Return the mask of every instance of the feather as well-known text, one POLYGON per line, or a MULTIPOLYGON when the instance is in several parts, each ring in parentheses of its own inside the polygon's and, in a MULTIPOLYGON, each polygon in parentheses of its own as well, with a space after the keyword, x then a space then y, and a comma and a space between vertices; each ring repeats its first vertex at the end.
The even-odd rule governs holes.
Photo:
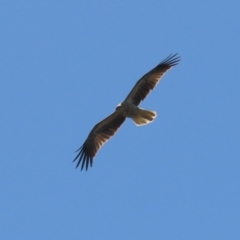
POLYGON ((94 128, 92 129, 83 145, 78 149, 78 153, 73 162, 77 160, 78 158, 78 161, 76 167, 77 168, 82 162, 81 167, 82 171, 85 165, 87 171, 89 165, 92 166, 94 156, 95 156, 97 152, 103 145, 106 141, 107 141, 114 135, 125 120, 126 117, 122 116, 116 111, 115 112, 94 126, 94 128))
POLYGON ((164 74, 165 73, 172 67, 178 64, 180 60, 180 56, 179 58, 176 54, 172 55, 169 55, 166 59, 161 62, 154 68, 143 76, 143 77, 139 79, 127 97, 124 101, 129 101, 138 106, 140 102, 145 99, 145 97, 149 94, 150 90, 153 90, 160 80, 164 74))

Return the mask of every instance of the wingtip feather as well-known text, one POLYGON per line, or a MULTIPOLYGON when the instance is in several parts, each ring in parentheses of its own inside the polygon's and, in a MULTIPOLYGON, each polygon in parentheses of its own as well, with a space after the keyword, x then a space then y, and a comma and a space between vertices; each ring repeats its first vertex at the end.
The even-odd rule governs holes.
POLYGON ((175 66, 176 65, 180 62, 181 58, 182 57, 178 56, 178 53, 174 53, 176 54, 171 54, 160 63, 161 64, 165 64, 170 66, 171 67, 175 66))

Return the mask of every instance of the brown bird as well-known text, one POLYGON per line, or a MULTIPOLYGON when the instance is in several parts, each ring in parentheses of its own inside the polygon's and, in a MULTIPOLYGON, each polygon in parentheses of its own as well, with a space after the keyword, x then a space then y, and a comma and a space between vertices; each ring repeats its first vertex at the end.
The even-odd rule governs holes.
POLYGON ((77 168, 82 161, 81 170, 86 166, 87 171, 89 164, 92 166, 94 158, 97 152, 107 140, 115 134, 127 117, 132 119, 134 123, 138 126, 144 125, 152 122, 157 115, 156 112, 152 111, 145 110, 138 107, 139 104, 158 83, 164 74, 166 72, 172 67, 178 64, 181 58, 175 54, 174 55, 170 55, 154 68, 137 81, 137 82, 129 94, 123 102, 116 107, 115 112, 100 122, 96 124, 89 134, 87 138, 81 147, 76 151, 80 151, 79 152, 73 161, 78 160, 76 167, 77 168))

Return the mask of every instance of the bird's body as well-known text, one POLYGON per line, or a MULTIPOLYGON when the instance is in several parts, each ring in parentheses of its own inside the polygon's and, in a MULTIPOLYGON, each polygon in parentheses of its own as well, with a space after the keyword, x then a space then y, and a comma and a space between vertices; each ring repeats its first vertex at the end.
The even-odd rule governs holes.
POLYGON ((145 110, 140 108, 134 104, 129 101, 124 101, 124 102, 118 105, 116 109, 116 112, 120 115, 126 117, 131 118, 137 126, 139 126, 147 124, 152 121, 156 116, 156 112, 152 111, 145 110))
POLYGON ((126 116, 124 117, 128 117, 130 118, 136 114, 138 110, 138 107, 130 102, 126 101, 127 102, 124 102, 118 105, 115 110, 116 111, 121 115, 126 116))
POLYGON ((81 167, 81 171, 86 165, 86 170, 88 169, 89 163, 92 167, 93 159, 97 152, 100 148, 109 138, 115 134, 115 133, 125 120, 127 118, 131 118, 136 125, 139 126, 147 124, 153 121, 156 116, 156 112, 152 111, 145 110, 138 107, 139 104, 157 84, 161 78, 163 74, 173 66, 175 66, 181 59, 174 54, 168 57, 153 69, 143 76, 135 85, 129 94, 123 102, 116 107, 115 112, 94 126, 83 145, 76 151, 80 151, 79 152, 76 157, 73 161, 79 159, 76 168, 82 161, 81 167))

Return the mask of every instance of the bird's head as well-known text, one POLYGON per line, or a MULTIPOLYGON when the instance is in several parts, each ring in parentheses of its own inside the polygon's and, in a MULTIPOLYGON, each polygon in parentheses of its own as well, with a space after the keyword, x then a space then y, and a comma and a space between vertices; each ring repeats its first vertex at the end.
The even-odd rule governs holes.
POLYGON ((122 107, 121 103, 119 104, 118 104, 115 110, 116 110, 116 111, 121 109, 122 107))

